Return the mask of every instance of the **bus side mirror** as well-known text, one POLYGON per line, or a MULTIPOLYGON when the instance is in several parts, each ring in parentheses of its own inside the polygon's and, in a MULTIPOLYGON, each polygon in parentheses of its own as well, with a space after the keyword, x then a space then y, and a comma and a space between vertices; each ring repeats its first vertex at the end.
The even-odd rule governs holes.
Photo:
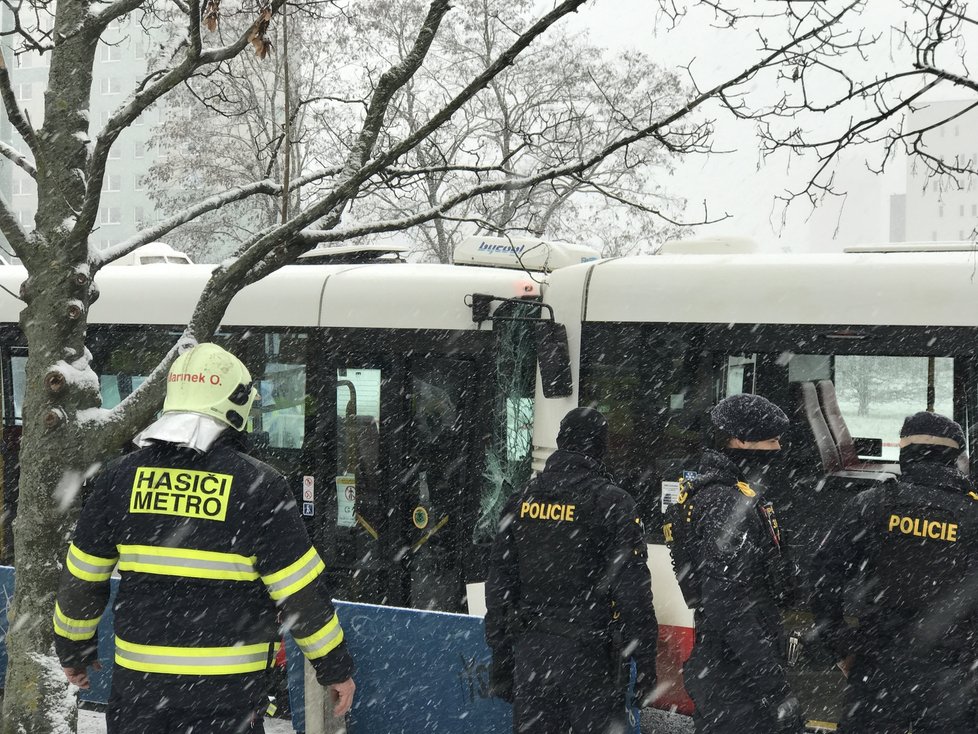
POLYGON ((573 387, 567 333, 564 325, 553 321, 545 320, 536 323, 536 344, 544 398, 558 398, 572 396, 573 387))

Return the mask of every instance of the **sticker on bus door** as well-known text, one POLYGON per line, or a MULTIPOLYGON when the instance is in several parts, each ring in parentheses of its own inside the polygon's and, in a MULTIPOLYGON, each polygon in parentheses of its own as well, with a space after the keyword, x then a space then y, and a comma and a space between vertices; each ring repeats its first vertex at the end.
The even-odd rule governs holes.
POLYGON ((351 475, 336 476, 337 504, 337 526, 342 527, 354 527, 356 524, 355 502, 356 496, 355 477, 351 475))

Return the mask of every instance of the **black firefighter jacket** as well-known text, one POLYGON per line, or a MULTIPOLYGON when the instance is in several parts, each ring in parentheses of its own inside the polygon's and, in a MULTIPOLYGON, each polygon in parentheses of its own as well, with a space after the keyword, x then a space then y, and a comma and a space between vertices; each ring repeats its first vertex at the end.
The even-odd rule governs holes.
POLYGON ((781 701, 790 695, 785 666, 785 642, 779 603, 778 568, 782 561, 780 533, 772 509, 759 491, 745 483, 743 474, 732 460, 718 452, 709 450, 703 453, 699 473, 688 492, 695 509, 692 516, 695 554, 699 556, 694 562, 699 585, 700 601, 696 614, 697 645, 708 645, 724 658, 738 661, 752 688, 775 701, 781 701))
POLYGON ((864 491, 850 500, 816 553, 817 581, 812 603, 822 640, 842 659, 853 653, 874 654, 886 649, 893 654, 950 665, 959 659, 970 664, 978 655, 978 604, 975 592, 978 587, 978 495, 966 477, 952 467, 925 461, 904 464, 899 482, 888 482, 864 491), (844 596, 854 605, 851 610, 858 619, 858 630, 848 628, 843 616, 844 596))
POLYGON ((258 704, 265 692, 267 671, 281 635, 281 619, 315 669, 320 684, 338 683, 350 677, 354 668, 323 577, 324 564, 311 544, 285 479, 274 469, 238 451, 234 434, 224 436, 205 454, 160 443, 115 460, 89 482, 90 490, 70 545, 57 599, 54 622, 57 654, 65 667, 79 667, 96 659, 96 628, 108 600, 110 575, 117 566, 121 579, 114 605, 115 658, 114 689, 126 695, 127 680, 181 704, 237 708, 258 704))
POLYGON ((641 683, 650 688, 654 680, 657 630, 643 528, 632 496, 615 486, 601 463, 583 454, 559 450, 550 457, 545 468, 522 492, 514 493, 503 510, 500 528, 493 545, 487 587, 486 637, 494 655, 494 663, 510 654, 514 637, 526 629, 555 632, 580 640, 609 639, 613 626, 621 630, 624 656, 636 659, 641 683))

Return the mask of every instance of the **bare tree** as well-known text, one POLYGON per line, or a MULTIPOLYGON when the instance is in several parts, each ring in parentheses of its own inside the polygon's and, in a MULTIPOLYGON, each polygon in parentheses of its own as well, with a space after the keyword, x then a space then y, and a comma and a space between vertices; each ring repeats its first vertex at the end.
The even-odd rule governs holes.
MULTIPOLYGON (((165 359, 139 388, 111 410, 100 409, 99 383, 86 348, 87 314, 98 293, 92 279, 106 263, 224 206, 283 195, 283 184, 268 174, 194 201, 104 252, 88 245, 96 221, 106 163, 119 135, 151 106, 191 79, 216 72, 250 47, 263 57, 270 53, 269 28, 284 0, 272 0, 253 9, 222 6, 219 0, 175 0, 176 12, 152 5, 151 0, 118 0, 90 5, 86 0, 59 0, 56 6, 11 4, 18 44, 45 52, 51 61, 43 124, 36 128, 17 104, 6 67, 0 65, 0 97, 7 115, 29 151, 26 168, 38 187, 38 209, 33 228, 23 229, 7 201, 0 201, 0 228, 27 269, 21 327, 28 343, 19 507, 14 529, 17 586, 11 610, 2 732, 31 734, 64 731, 70 698, 53 653, 52 617, 59 567, 75 518, 55 498, 75 507, 78 483, 92 466, 129 440, 159 409, 169 363, 185 345, 212 337, 233 295, 316 245, 409 228, 449 216, 466 203, 513 192, 578 181, 614 156, 633 156, 644 166, 650 158, 650 144, 673 154, 706 146, 708 129, 686 121, 709 100, 729 97, 763 69, 781 66, 799 47, 818 42, 820 26, 796 35, 721 83, 662 107, 655 99, 635 100, 603 119, 601 133, 580 139, 572 157, 550 157, 545 145, 515 168, 491 146, 474 164, 444 163, 459 176, 452 188, 398 216, 377 219, 359 215, 358 202, 396 180, 415 186, 434 171, 412 154, 492 89, 492 84, 538 44, 553 25, 582 6, 586 0, 558 0, 549 11, 502 29, 493 53, 474 65, 464 78, 446 79, 428 113, 407 127, 394 112, 414 78, 442 61, 433 57, 434 41, 453 24, 469 22, 451 11, 449 0, 419 1, 405 22, 413 31, 401 47, 386 47, 385 54, 368 54, 373 38, 364 38, 356 53, 371 60, 366 73, 345 72, 363 92, 351 106, 350 127, 331 130, 333 144, 322 166, 290 179, 289 189, 307 192, 283 220, 267 224, 239 243, 234 255, 214 270, 186 328, 165 359), (158 62, 90 141, 88 115, 94 56, 100 36, 115 19, 138 10, 180 29, 158 62), (39 31, 32 17, 52 10, 52 31, 39 31), (231 30, 217 28, 219 17, 231 30), (235 18, 247 18, 235 31, 235 18)), ((573 139, 577 123, 555 115, 553 126, 562 139, 573 139)), ((17 162, 16 152, 3 147, 0 153, 17 162)), ((374 4, 351 5, 351 12, 374 4)))
POLYGON ((883 4, 849 0, 759 5, 735 0, 692 0, 686 3, 659 2, 663 17, 678 31, 688 22, 701 27, 705 16, 716 26, 737 34, 753 29, 763 53, 779 47, 783 40, 820 28, 809 43, 796 46, 781 65, 758 74, 755 85, 764 95, 723 95, 724 107, 738 117, 755 123, 766 160, 782 160, 795 167, 795 184, 779 198, 784 207, 800 200, 813 207, 846 194, 836 178, 841 154, 845 152, 863 156, 870 172, 881 174, 896 161, 902 166, 908 157, 914 184, 943 191, 973 188, 978 174, 978 154, 947 153, 939 141, 943 127, 958 123, 978 106, 972 93, 978 90, 978 77, 971 71, 976 63, 971 48, 978 39, 978 9, 964 0, 905 0, 883 4), (954 104, 942 104, 952 97, 961 100, 954 104))

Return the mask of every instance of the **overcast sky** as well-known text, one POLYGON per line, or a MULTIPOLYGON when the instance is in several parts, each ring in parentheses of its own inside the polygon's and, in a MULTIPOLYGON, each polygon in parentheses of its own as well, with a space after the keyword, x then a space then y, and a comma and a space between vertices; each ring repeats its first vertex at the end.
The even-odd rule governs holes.
MULTIPOLYGON (((862 156, 852 155, 839 178, 850 194, 842 209, 839 202, 824 205, 813 213, 807 206, 793 206, 783 227, 773 208, 775 195, 799 183, 800 171, 786 172, 784 164, 761 164, 751 128, 719 117, 718 132, 723 147, 737 148, 736 153, 688 158, 678 165, 675 186, 688 201, 689 217, 702 212, 701 201, 707 200, 711 214, 727 213, 732 216, 724 222, 699 229, 700 235, 730 235, 752 237, 765 249, 830 250, 859 242, 888 241, 888 202, 890 194, 902 191, 903 175, 898 169, 884 180, 867 172, 862 156)), ((648 53, 657 63, 678 68, 690 63, 699 83, 715 82, 758 59, 757 39, 748 31, 738 35, 710 30, 708 22, 685 22, 678 30, 656 32, 658 2, 654 0, 593 0, 568 23, 575 29, 586 29, 594 42, 614 48, 634 47, 648 53)))

